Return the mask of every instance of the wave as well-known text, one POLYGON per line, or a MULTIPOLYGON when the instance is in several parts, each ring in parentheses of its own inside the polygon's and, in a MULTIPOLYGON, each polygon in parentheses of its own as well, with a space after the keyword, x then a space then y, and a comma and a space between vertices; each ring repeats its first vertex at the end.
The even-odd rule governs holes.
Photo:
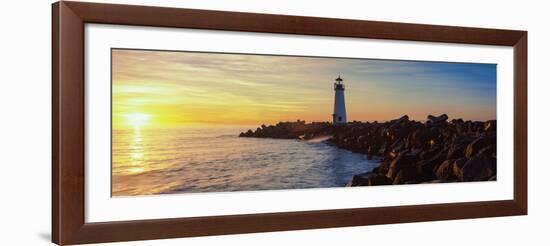
POLYGON ((306 140, 307 143, 318 143, 326 141, 332 138, 332 136, 320 136, 310 139, 306 140))

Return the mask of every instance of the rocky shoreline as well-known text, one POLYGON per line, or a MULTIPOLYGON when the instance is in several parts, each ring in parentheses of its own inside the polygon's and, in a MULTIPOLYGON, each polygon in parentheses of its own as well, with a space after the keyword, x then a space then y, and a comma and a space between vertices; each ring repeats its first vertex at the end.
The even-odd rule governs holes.
POLYGON ((357 153, 364 154, 370 159, 376 156, 381 158, 379 165, 370 172, 355 175, 346 186, 366 186, 400 184, 482 181, 496 180, 496 120, 491 120, 484 122, 455 119, 449 121, 447 114, 436 116, 429 115, 425 122, 410 120, 406 115, 401 118, 381 123, 376 122, 350 122, 345 126, 335 126, 327 122, 318 122, 308 123, 304 121, 284 122, 268 126, 263 125, 255 130, 249 130, 240 134, 239 137, 271 138, 284 139, 301 139, 306 140, 329 136, 327 142, 341 148, 357 153))

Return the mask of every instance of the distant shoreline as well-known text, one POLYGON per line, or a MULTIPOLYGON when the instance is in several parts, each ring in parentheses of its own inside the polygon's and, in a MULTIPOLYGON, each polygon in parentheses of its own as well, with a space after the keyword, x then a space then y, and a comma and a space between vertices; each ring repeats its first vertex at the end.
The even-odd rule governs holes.
POLYGON ((378 156, 382 159, 377 167, 370 172, 357 174, 350 181, 347 186, 366 186, 400 184, 482 181, 489 181, 496 180, 496 120, 480 121, 465 121, 461 119, 454 119, 449 122, 446 113, 436 117, 429 115, 425 122, 410 120, 406 115, 401 118, 380 123, 376 122, 350 122, 345 126, 335 126, 327 122, 318 122, 308 123, 299 120, 295 122, 280 122, 275 125, 263 125, 254 130, 240 133, 239 137, 269 138, 282 139, 301 139, 308 140, 327 136, 327 141, 340 148, 366 155, 369 160, 374 156, 378 156))

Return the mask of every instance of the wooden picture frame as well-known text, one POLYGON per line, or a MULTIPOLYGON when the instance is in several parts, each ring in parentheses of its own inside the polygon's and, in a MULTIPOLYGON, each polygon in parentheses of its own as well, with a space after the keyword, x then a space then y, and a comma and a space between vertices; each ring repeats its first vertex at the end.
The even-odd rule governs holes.
POLYGON ((428 25, 340 19, 198 10, 156 7, 70 2, 61 1, 53 4, 52 9, 52 241, 60 245, 168 238, 321 228, 384 224, 519 215, 527 215, 527 31, 521 31, 428 25), (218 30, 363 38, 509 46, 514 49, 514 189, 513 200, 364 208, 219 216, 93 223, 86 223, 84 216, 84 154, 85 137, 84 64, 84 23, 93 23, 218 30))

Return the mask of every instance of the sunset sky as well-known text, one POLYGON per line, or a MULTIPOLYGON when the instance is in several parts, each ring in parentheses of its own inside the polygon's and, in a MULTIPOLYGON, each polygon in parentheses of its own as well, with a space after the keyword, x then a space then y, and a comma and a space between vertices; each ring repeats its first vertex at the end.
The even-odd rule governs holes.
POLYGON ((473 64, 330 58, 277 56, 134 50, 112 49, 113 127, 118 128, 137 126, 167 127, 191 124, 213 124, 250 125, 271 124, 281 121, 294 121, 298 119, 309 121, 330 121, 333 108, 334 93, 333 86, 334 79, 339 75, 344 79, 348 121, 383 121, 397 118, 406 114, 414 120, 424 120, 428 114, 436 115, 447 113, 450 118, 460 118, 472 120, 496 119, 496 64, 473 64))

